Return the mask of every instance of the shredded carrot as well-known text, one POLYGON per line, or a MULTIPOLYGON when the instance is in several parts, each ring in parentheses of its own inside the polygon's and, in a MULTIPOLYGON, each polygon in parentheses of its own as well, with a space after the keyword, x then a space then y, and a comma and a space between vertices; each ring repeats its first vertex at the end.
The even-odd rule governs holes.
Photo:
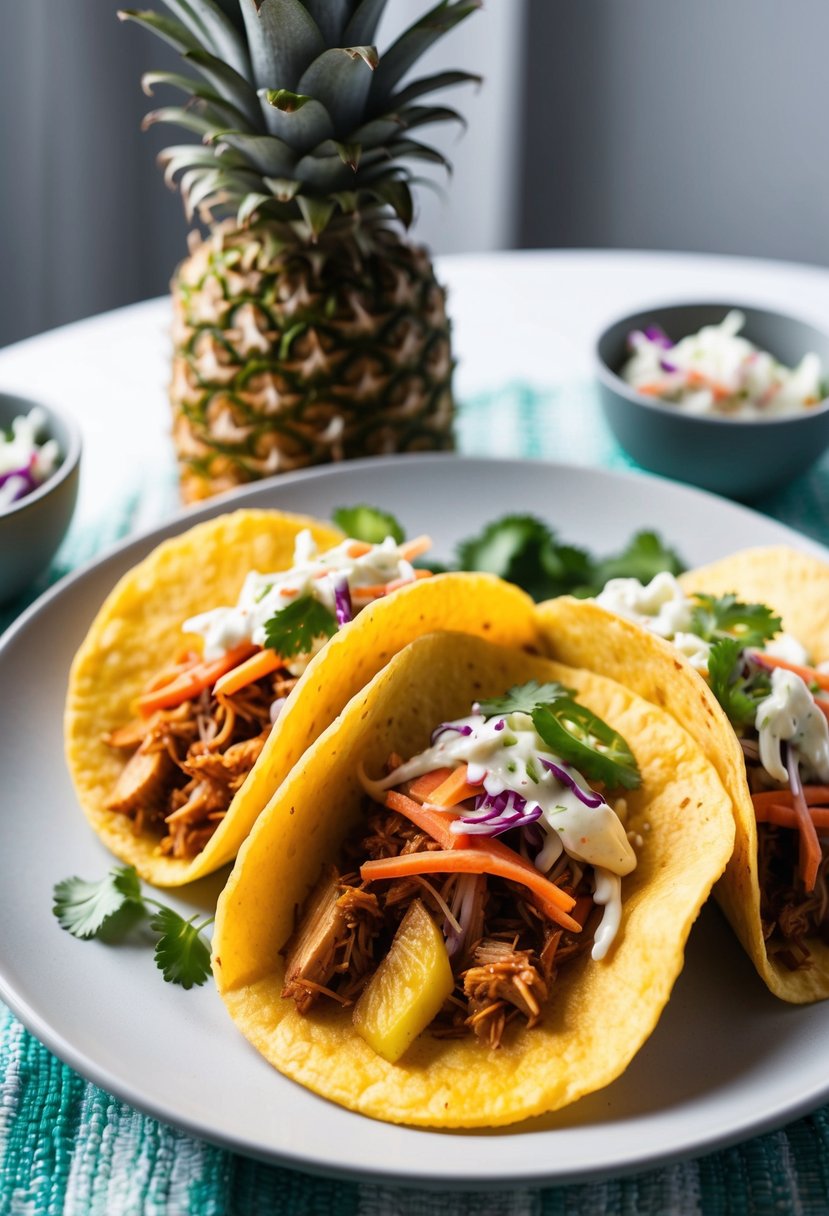
MULTIPOLYGON (((384 584, 370 584, 356 587, 352 589, 352 598, 357 599, 374 599, 381 598, 403 587, 412 585, 413 580, 409 578, 399 578, 384 584)), ((414 572, 416 581, 426 578, 432 577, 432 572, 427 570, 418 570, 414 572)))
POLYGON ((489 874, 525 885, 538 899, 547 915, 558 924, 573 932, 581 932, 581 925, 567 914, 575 905, 575 900, 546 878, 530 864, 505 846, 495 849, 491 846, 500 842, 475 838, 472 848, 426 851, 369 861, 363 864, 360 871, 362 879, 367 882, 406 877, 424 873, 450 873, 489 874))
POLYGON ((256 649, 251 643, 242 643, 215 660, 208 662, 200 662, 176 676, 159 688, 149 690, 137 699, 137 705, 142 716, 149 716, 157 710, 176 706, 197 695, 205 689, 212 686, 222 675, 231 670, 250 656, 256 649))
POLYGON ((458 815, 449 815, 425 807, 398 791, 390 790, 386 796, 386 807, 401 814, 430 835, 445 849, 469 848, 470 844, 469 836, 461 833, 455 834, 450 831, 450 824, 458 815))
POLYGON ((829 800, 826 796, 829 791, 828 787, 808 786, 801 789, 798 796, 792 790, 766 791, 752 795, 756 818, 761 822, 778 822, 765 817, 769 814, 778 813, 770 808, 784 808, 791 812, 792 822, 782 826, 791 826, 799 832, 799 848, 798 869, 807 893, 814 890, 822 854, 820 843, 817 837, 815 813, 809 807, 829 800))
POLYGON ((436 789, 450 776, 453 771, 451 767, 443 767, 431 771, 409 782, 408 789, 409 795, 417 801, 426 801, 432 793, 436 789))
POLYGON ((359 541, 352 541, 347 550, 347 556, 355 559, 366 555, 371 551, 372 545, 368 543, 359 541))
POLYGON ((470 798, 477 797, 482 791, 482 785, 474 785, 468 782, 468 764, 461 764, 451 772, 444 782, 435 788, 429 796, 429 802, 435 806, 444 807, 452 807, 470 798))
POLYGON ((808 684, 816 683, 821 689, 829 691, 829 674, 820 672, 811 667, 795 664, 773 655, 769 655, 764 652, 758 652, 757 657, 759 662, 763 665, 785 669, 797 674, 808 684))
POLYGON ((429 536, 424 534, 409 541, 405 542, 399 546, 399 551, 404 560, 412 561, 430 549, 433 543, 429 536))
POLYGON ((227 695, 231 695, 252 683, 276 671, 283 664, 280 656, 273 650, 269 648, 259 650, 249 658, 236 666, 217 680, 213 691, 227 695))
MULTIPOLYGON (((752 801, 757 812, 761 811, 773 804, 778 804, 793 808, 793 795, 789 789, 758 792, 752 795, 752 801)), ((808 785, 803 787, 803 792, 807 805, 814 805, 829 804, 829 786, 808 785)))
POLYGON ((637 386, 635 391, 640 394, 648 396, 660 397, 667 389, 668 385, 664 383, 654 382, 656 383, 648 383, 637 386))
MULTIPOLYGON (((799 820, 793 805, 781 803, 768 803, 756 808, 756 817, 758 822, 767 823, 782 827, 798 830, 799 820)), ((809 811, 810 817, 816 829, 824 830, 829 828, 829 806, 810 806, 809 811)))

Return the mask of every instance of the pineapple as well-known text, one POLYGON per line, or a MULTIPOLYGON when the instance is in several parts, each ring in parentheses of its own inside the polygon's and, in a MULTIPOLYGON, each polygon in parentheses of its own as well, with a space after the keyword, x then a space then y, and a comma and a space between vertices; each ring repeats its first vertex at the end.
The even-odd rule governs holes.
POLYGON ((404 239, 413 215, 412 160, 447 165, 442 154, 411 136, 423 125, 462 120, 456 110, 423 101, 435 90, 480 79, 466 72, 444 72, 400 84, 423 51, 480 6, 480 0, 443 0, 379 55, 372 43, 386 0, 163 0, 173 17, 153 11, 120 12, 174 45, 198 78, 169 72, 148 72, 141 82, 149 95, 158 84, 186 92, 187 105, 163 107, 147 115, 144 123, 169 122, 202 136, 202 143, 172 146, 162 153, 166 180, 181 189, 187 215, 209 225, 207 238, 191 233, 190 254, 175 274, 171 404, 183 499, 190 502, 277 472, 358 456, 453 447, 452 357, 444 294, 425 250, 404 239))

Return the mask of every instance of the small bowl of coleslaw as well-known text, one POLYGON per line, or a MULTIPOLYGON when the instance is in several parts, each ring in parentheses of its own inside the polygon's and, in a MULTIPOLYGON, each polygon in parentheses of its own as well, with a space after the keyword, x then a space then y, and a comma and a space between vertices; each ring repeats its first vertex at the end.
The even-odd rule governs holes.
POLYGON ((46 568, 60 545, 71 521, 77 499, 81 448, 80 434, 75 424, 45 405, 12 394, 0 393, 0 602, 6 602, 22 592, 46 568))
POLYGON ((643 468, 738 499, 752 500, 794 479, 819 458, 829 443, 829 334, 802 320, 758 307, 695 303, 653 307, 614 322, 598 337, 596 367, 605 419, 621 445, 643 468))

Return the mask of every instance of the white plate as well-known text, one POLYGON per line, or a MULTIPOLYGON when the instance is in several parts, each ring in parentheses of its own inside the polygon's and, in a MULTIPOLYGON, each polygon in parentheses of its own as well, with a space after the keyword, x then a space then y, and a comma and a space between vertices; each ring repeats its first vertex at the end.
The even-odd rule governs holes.
MULTIPOLYGON (((85 1077, 144 1111, 230 1148, 309 1170, 442 1186, 482 1187, 576 1180, 637 1169, 733 1143, 797 1116, 829 1098, 829 1076, 821 1046, 829 1035, 829 1004, 795 1009, 772 998, 760 983, 716 909, 707 907, 692 935, 684 971, 658 1028, 620 1080, 558 1114, 492 1133, 442 1133, 401 1128, 367 1120, 319 1099, 274 1072, 235 1030, 212 986, 187 992, 163 983, 145 941, 117 946, 75 940, 59 928, 51 913, 52 884, 70 874, 101 877, 112 860, 81 819, 63 761, 61 715, 69 663, 93 615, 116 578, 162 538, 235 505, 273 506, 327 517, 335 506, 369 501, 397 514, 410 533, 431 532, 438 556, 450 556, 453 544, 504 512, 533 512, 550 521, 563 537, 605 554, 621 546, 637 528, 657 527, 693 565, 756 544, 788 543, 829 558, 828 553, 765 516, 663 480, 532 462, 494 462, 427 456, 362 462, 291 475, 203 508, 121 548, 60 584, 33 606, 0 643, 0 685, 5 693, 0 733, 0 882, 4 911, 0 921, 0 995, 36 1036, 85 1077)), ((181 910, 210 907, 222 880, 220 875, 168 900, 181 910)))

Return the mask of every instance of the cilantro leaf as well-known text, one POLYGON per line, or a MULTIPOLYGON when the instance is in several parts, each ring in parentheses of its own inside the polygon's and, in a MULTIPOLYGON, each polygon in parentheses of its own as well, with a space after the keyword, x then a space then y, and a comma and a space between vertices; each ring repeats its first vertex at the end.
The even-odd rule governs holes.
POLYGON ((377 508, 363 504, 350 507, 339 507, 332 514, 332 520, 350 538, 372 544, 382 543, 388 536, 392 536, 397 544, 401 544, 405 539, 405 532, 394 516, 377 508))
POLYGON ((538 600, 569 593, 579 596, 596 595, 612 577, 635 577, 645 582, 664 569, 678 575, 685 567, 676 552, 665 545, 657 533, 646 531, 637 533, 621 554, 598 560, 579 547, 560 543, 548 525, 532 515, 508 515, 492 522, 478 535, 462 542, 457 549, 459 569, 487 571, 516 584, 538 600))
POLYGON ((643 583, 647 583, 657 574, 666 570, 675 575, 682 573, 685 567, 677 552, 665 545, 660 536, 652 531, 641 531, 635 534, 621 554, 601 560, 597 563, 594 574, 594 582, 600 591, 611 578, 636 578, 643 583))
POLYGON ((742 658, 743 643, 735 638, 723 637, 713 642, 708 661, 708 676, 710 687, 732 724, 737 728, 754 725, 758 705, 771 691, 771 681, 767 672, 755 670, 745 674, 742 658))
POLYGON ((542 684, 532 680, 524 684, 513 686, 504 696, 480 702, 481 712, 487 717, 516 712, 531 714, 536 708, 546 706, 556 700, 573 694, 574 690, 566 687, 555 681, 542 684))
POLYGON ((151 928, 161 935, 155 947, 155 960, 166 981, 179 984, 186 989, 203 984, 211 973, 210 948, 200 932, 200 926, 194 924, 196 917, 186 920, 169 907, 160 906, 151 921, 151 928))
POLYGON ((558 544, 553 531, 542 521, 532 515, 507 515, 488 524, 479 535, 462 541, 457 548, 459 569, 492 573, 518 585, 537 600, 565 593, 590 578, 591 562, 587 552, 573 546, 558 544))
POLYGON ((210 949, 200 932, 213 918, 206 919, 199 925, 194 924, 195 916, 188 922, 172 909, 151 898, 143 896, 138 874, 133 866, 115 866, 102 881, 94 884, 73 876, 55 884, 53 912, 62 927, 78 938, 107 937, 112 930, 112 939, 123 937, 125 929, 134 925, 136 919, 149 915, 149 904, 158 910, 152 914, 150 926, 160 937, 155 948, 155 959, 166 980, 188 988, 203 984, 210 973, 210 949), (130 924, 118 914, 130 910, 135 914, 130 924))
POLYGON ((103 880, 94 883, 73 876, 55 884, 53 895, 54 901, 53 912, 62 927, 79 939, 87 939, 96 936, 106 923, 129 903, 142 904, 140 883, 135 868, 131 866, 116 866, 111 869, 103 880))
POLYGON ((758 646, 778 633, 782 626, 781 617, 774 615, 773 610, 764 604, 740 602, 732 592, 718 598, 712 595, 697 593, 695 597, 697 602, 693 612, 691 630, 705 640, 710 642, 723 637, 732 637, 739 641, 742 647, 758 646))
POLYGON ((312 651, 314 640, 319 637, 331 637, 337 630, 337 621, 332 612, 312 596, 307 594, 297 598, 273 615, 265 624, 266 646, 274 650, 285 660, 301 654, 308 654, 312 651))

